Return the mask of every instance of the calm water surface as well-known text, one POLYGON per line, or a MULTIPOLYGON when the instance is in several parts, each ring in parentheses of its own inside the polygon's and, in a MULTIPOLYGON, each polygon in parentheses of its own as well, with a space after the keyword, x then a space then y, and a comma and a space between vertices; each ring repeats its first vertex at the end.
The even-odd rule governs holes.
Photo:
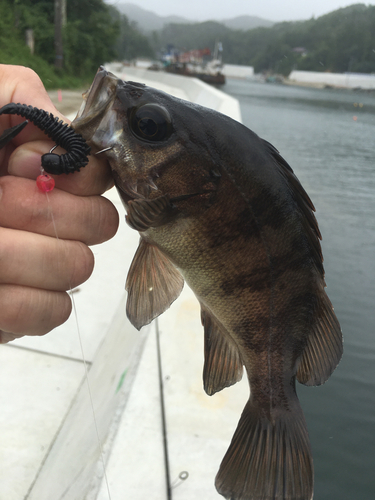
POLYGON ((375 250, 375 95, 352 91, 322 90, 229 80, 223 90, 240 100, 243 123, 276 147, 291 166, 315 204, 318 220, 323 237, 322 243, 328 293, 342 327, 344 338, 344 356, 339 366, 326 384, 318 388, 296 387, 308 424, 315 464, 315 500, 375 500, 375 250))

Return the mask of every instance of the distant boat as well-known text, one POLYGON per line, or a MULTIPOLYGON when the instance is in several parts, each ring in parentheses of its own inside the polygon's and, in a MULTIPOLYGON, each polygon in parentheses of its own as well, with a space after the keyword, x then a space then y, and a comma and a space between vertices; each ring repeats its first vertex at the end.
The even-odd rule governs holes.
POLYGON ((220 70, 216 71, 213 69, 207 67, 207 65, 201 68, 197 67, 193 69, 189 68, 185 63, 172 63, 165 68, 165 71, 170 73, 177 74, 185 76, 194 77, 198 78, 206 83, 220 85, 225 84, 226 81, 224 73, 223 75, 220 70))
POLYGON ((169 64, 165 67, 165 71, 170 73, 197 78, 207 83, 217 85, 221 85, 225 84, 226 80, 225 76, 222 72, 223 65, 221 56, 222 48, 221 42, 216 42, 214 53, 212 60, 204 62, 204 57, 212 55, 209 49, 194 50, 174 55, 174 60, 169 62, 169 64))

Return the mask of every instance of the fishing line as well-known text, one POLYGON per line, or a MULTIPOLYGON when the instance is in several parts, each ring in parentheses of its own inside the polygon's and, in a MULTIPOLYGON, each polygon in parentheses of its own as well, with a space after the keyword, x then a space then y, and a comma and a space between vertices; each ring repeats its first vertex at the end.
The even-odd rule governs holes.
POLYGON ((162 423, 163 445, 164 453, 165 471, 165 475, 167 495, 167 500, 172 500, 172 491, 170 477, 170 468, 169 461, 168 444, 165 409, 164 393, 163 384, 163 378, 161 358, 160 337, 160 333, 159 329, 158 318, 156 318, 155 322, 157 349, 158 370, 159 374, 159 387, 160 395, 161 417, 162 423))
MULTIPOLYGON (((110 493, 109 484, 105 463, 102 443, 100 438, 98 426, 94 408, 91 387, 89 380, 87 363, 85 358, 83 346, 79 324, 78 317, 77 309, 74 297, 74 295, 70 280, 69 281, 69 288, 72 305, 79 342, 84 369, 86 383, 88 391, 91 407, 93 419, 94 426, 99 448, 100 452, 100 460, 102 463, 104 476, 109 500, 113 499, 112 498, 110 493)), ((47 191, 45 191, 47 201, 55 236, 58 241, 60 240, 57 230, 56 223, 52 209, 52 205, 47 191)), ((44 168, 41 169, 41 174, 44 175, 44 168)))
MULTIPOLYGON (((48 135, 56 144, 49 152, 41 156, 41 175, 35 180, 39 190, 45 193, 56 239, 59 240, 55 219, 53 214, 52 207, 48 193, 54 189, 55 181, 51 176, 45 174, 45 171, 58 175, 63 173, 67 174, 78 171, 88 163, 91 149, 81 135, 76 133, 70 126, 44 110, 21 104, 10 103, 0 108, 0 114, 13 114, 25 117, 26 121, 22 123, 4 131, 0 138, 0 149, 7 144, 27 125, 29 120, 48 135), (53 153, 57 145, 62 147, 68 152, 60 156, 53 153)), ((81 352, 85 375, 94 423, 108 495, 110 500, 111 498, 105 464, 102 444, 100 438, 94 407, 91 388, 88 375, 88 370, 83 348, 76 305, 70 280, 69 287, 81 352)))

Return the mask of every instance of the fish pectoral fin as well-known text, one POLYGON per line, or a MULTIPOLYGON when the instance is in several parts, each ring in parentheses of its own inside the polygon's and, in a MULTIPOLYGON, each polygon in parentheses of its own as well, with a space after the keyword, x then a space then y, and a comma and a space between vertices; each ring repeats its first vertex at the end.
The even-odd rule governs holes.
POLYGON ((183 278, 180 273, 166 256, 154 245, 149 244, 141 237, 139 246, 135 254, 129 270, 126 282, 126 288, 128 295, 126 309, 127 315, 130 321, 138 330, 150 322, 164 312, 180 294, 182 290, 184 282, 183 278))
POLYGON ((296 377, 299 382, 308 386, 321 385, 328 379, 338 364, 342 356, 343 348, 342 332, 331 303, 325 292, 323 292, 323 296, 319 308, 316 313, 316 320, 313 329, 308 338, 306 347, 299 361, 297 373, 296 377))
POLYGON ((204 390, 210 396, 226 387, 233 385, 241 379, 243 374, 243 365, 238 348, 235 343, 218 320, 206 309, 201 304, 201 318, 204 329, 204 351, 205 359, 203 372, 204 390))
POLYGON ((164 224, 172 217, 175 210, 167 195, 164 195, 152 200, 144 199, 136 199, 129 201, 128 206, 126 220, 130 227, 141 232, 145 231, 151 227, 158 227, 164 224))
POLYGON ((266 417, 267 411, 254 404, 251 397, 245 407, 227 453, 224 457, 215 481, 216 490, 227 499, 240 500, 254 499, 271 500, 279 499, 312 500, 313 492, 313 465, 308 434, 306 425, 302 410, 297 400, 292 411, 278 407, 273 422, 266 417))

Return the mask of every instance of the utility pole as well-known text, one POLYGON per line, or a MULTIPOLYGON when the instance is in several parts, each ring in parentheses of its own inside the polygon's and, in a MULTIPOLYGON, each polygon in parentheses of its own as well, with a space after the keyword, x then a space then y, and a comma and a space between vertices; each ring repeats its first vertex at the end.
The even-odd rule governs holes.
POLYGON ((34 54, 34 51, 35 43, 33 29, 26 29, 25 34, 26 41, 26 45, 29 47, 31 55, 32 54, 34 54))
POLYGON ((55 40, 55 64, 54 62, 56 68, 63 68, 63 28, 66 23, 66 0, 55 0, 54 4, 54 8, 55 40))

